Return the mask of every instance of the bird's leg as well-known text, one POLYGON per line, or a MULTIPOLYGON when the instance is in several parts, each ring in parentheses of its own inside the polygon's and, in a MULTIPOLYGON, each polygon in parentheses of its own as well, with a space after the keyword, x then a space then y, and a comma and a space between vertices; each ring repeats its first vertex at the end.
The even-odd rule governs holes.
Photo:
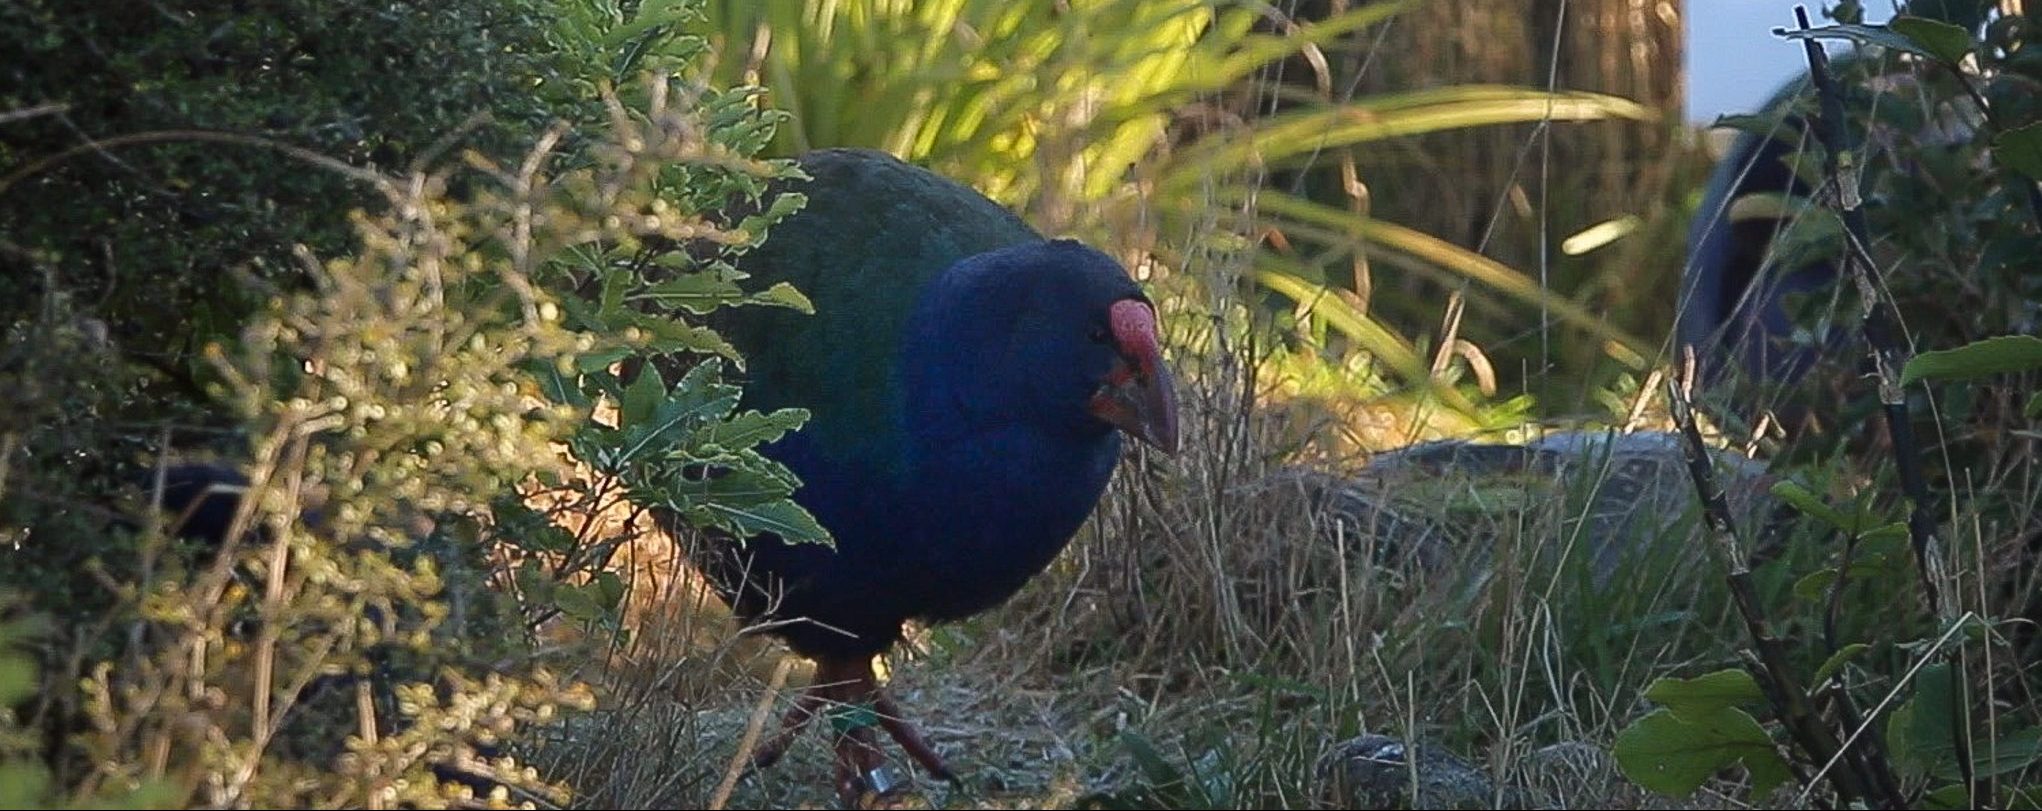
POLYGON ((907 721, 898 704, 880 688, 875 686, 872 695, 872 700, 878 716, 878 721, 904 750, 934 776, 945 781, 956 781, 956 776, 915 727, 907 721))
POLYGON ((781 728, 775 736, 757 750, 751 761, 751 770, 767 768, 777 763, 797 736, 820 712, 829 700, 830 685, 818 684, 809 688, 796 700, 795 704, 783 717, 781 728))
POLYGON ((848 802, 856 802, 865 791, 884 797, 900 786, 886 766, 874 728, 884 729, 912 758, 940 780, 955 780, 955 775, 914 727, 905 721, 898 704, 878 684, 869 658, 854 660, 818 660, 814 689, 823 687, 837 704, 826 711, 834 734, 837 757, 837 785, 841 796, 848 802))
POLYGON ((782 757, 794 739, 819 716, 825 718, 831 730, 836 754, 835 781, 841 800, 854 805, 862 801, 866 792, 883 797, 904 786, 887 767, 874 728, 883 729, 914 760, 939 780, 954 781, 957 777, 923 737, 905 718, 899 705, 878 684, 869 658, 855 660, 817 659, 814 678, 783 718, 780 730, 754 753, 748 772, 770 767, 782 757))

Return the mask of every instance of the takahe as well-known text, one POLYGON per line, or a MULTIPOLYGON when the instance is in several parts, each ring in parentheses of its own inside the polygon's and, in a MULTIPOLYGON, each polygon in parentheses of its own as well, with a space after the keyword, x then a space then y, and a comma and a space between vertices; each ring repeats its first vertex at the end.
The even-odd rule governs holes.
POLYGON ((724 317, 720 329, 746 355, 745 408, 808 408, 809 423, 762 450, 802 479, 794 497, 832 533, 834 546, 784 542, 772 535, 712 541, 701 567, 741 617, 756 621, 816 664, 815 680, 753 762, 769 766, 809 721, 826 709, 836 732, 837 788, 846 799, 893 784, 871 727, 881 727, 932 774, 950 780, 951 772, 875 681, 871 660, 901 639, 904 621, 955 621, 999 605, 1049 565, 1094 508, 1121 453, 1120 431, 1174 454, 1179 439, 1171 375, 1161 358, 1154 307, 1117 261, 1075 241, 1045 239, 1013 214, 966 186, 874 150, 834 149, 806 153, 798 162, 811 179, 790 185, 809 200, 739 263, 759 287, 787 280, 810 297, 815 313, 750 308, 724 317))

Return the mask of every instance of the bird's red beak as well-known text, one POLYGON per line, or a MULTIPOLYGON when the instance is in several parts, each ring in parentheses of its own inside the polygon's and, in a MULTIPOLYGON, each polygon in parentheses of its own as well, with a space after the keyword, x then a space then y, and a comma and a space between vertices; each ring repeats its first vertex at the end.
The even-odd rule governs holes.
POLYGON ((1146 302, 1130 299, 1116 302, 1109 310, 1109 324, 1119 355, 1105 380, 1089 402, 1090 411, 1101 419, 1167 453, 1175 454, 1179 447, 1178 421, 1172 376, 1162 361, 1154 312, 1146 302))

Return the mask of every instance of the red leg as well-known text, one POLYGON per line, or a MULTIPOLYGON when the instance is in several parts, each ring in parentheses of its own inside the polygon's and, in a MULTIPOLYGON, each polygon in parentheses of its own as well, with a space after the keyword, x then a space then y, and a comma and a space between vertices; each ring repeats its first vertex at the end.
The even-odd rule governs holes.
POLYGON ((827 716, 836 751, 834 783, 841 800, 852 807, 864 801, 867 792, 884 797, 905 786, 886 767, 887 758, 879 746, 874 727, 882 728, 915 761, 939 780, 956 780, 954 772, 905 718, 899 706, 877 683, 869 659, 849 660, 818 660, 814 680, 783 719, 782 728, 753 758, 752 769, 767 768, 777 761, 801 730, 819 715, 827 716))
POLYGON ((900 707, 888 694, 875 688, 872 699, 879 716, 879 722, 896 742, 915 760, 934 776, 945 781, 955 781, 957 777, 916 728, 907 721, 900 707))
POLYGON ((757 750, 750 765, 753 770, 767 768, 778 762, 793 740, 822 709, 827 699, 822 691, 812 687, 801 695, 783 718, 782 726, 775 736, 757 750))

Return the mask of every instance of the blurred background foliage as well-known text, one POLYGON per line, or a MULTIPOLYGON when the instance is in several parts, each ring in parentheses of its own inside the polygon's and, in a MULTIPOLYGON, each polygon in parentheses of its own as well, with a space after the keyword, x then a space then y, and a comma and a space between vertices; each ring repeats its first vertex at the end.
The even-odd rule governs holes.
POLYGON ((1103 0, 1015 4, 973 0, 709 4, 705 33, 716 44, 715 80, 759 84, 791 118, 770 147, 772 155, 840 145, 882 148, 973 183, 1047 230, 1110 245, 1128 265, 1161 276, 1195 262, 1182 235, 1251 240, 1248 275, 1289 344, 1314 366, 1365 357, 1328 396, 1353 402, 1397 397, 1431 406, 1372 445, 1505 424, 1523 412, 1494 398, 1537 391, 1559 413, 1598 406, 1582 392, 1647 367, 1672 313, 1650 305, 1609 308, 1615 296, 1653 290, 1684 220, 1678 190, 1699 164, 1681 161, 1678 82, 1667 67, 1680 33, 1670 20, 1637 18, 1623 3, 1574 3, 1562 37, 1529 22, 1554 19, 1555 4, 1287 3, 1103 0), (1616 32, 1594 24, 1608 18, 1636 28, 1616 32))

